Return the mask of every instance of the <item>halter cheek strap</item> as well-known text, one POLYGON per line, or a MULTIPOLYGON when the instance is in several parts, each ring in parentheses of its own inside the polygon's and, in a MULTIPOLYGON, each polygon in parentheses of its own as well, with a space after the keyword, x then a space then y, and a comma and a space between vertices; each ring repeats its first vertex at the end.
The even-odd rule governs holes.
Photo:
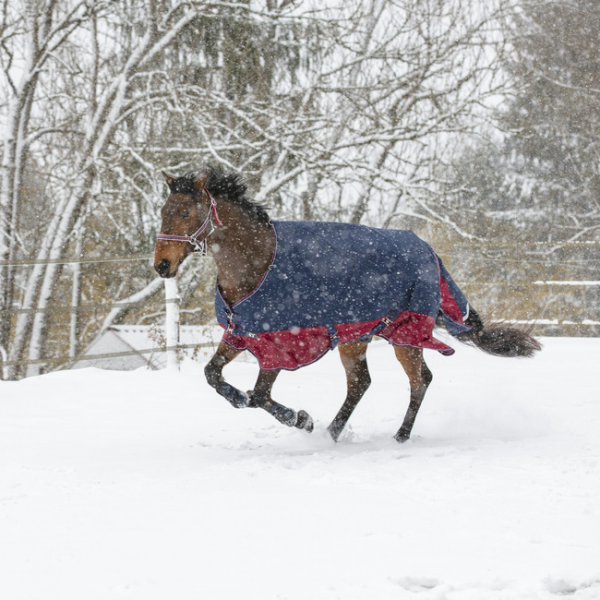
POLYGON ((207 217, 199 229, 191 235, 182 236, 159 233, 157 236, 157 240, 176 241, 187 242, 192 244, 193 248, 192 252, 199 252, 203 256, 207 255, 206 239, 199 241, 198 239, 201 234, 205 231, 209 224, 212 225, 211 214, 214 215, 215 222, 218 226, 222 226, 222 223, 219 218, 216 208, 216 201, 205 187, 205 190, 210 200, 210 205, 207 217))

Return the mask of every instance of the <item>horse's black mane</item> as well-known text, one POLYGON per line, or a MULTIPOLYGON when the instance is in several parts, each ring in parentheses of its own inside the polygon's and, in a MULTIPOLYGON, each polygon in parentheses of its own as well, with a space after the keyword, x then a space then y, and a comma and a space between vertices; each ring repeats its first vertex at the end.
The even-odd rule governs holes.
POLYGON ((270 217, 263 206, 246 197, 247 187, 242 177, 235 173, 223 173, 219 168, 207 167, 200 171, 192 171, 174 180, 170 187, 171 193, 181 193, 194 196, 198 192, 194 187, 194 182, 202 175, 209 175, 205 186, 213 197, 223 199, 236 204, 241 207, 261 223, 270 223, 270 217))

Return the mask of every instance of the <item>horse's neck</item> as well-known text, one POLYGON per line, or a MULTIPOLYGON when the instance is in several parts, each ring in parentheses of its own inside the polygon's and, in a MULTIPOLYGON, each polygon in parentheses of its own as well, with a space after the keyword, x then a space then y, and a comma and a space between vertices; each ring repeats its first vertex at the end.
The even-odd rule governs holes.
POLYGON ((257 222, 241 210, 236 207, 222 218, 223 224, 209 239, 209 250, 216 263, 219 287, 224 298, 230 305, 240 300, 251 292, 257 287, 271 263, 275 245, 275 237, 271 226, 257 222))

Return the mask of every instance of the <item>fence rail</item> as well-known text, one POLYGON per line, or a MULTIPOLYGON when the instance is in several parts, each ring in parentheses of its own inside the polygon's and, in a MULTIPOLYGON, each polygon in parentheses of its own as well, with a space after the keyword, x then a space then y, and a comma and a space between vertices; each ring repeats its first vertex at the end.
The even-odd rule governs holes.
POLYGON ((118 262, 130 262, 140 260, 148 260, 153 258, 153 254, 144 254, 142 255, 132 255, 117 257, 100 257, 96 258, 90 257, 47 259, 28 259, 8 261, 0 261, 0 267, 32 266, 36 265, 63 264, 92 264, 118 262))
MULTIPOLYGON (((9 267, 41 265, 56 264, 90 264, 145 260, 150 260, 155 256, 151 253, 130 255, 115 257, 66 257, 54 259, 39 259, 35 258, 6 261, 0 261, 0 267, 9 267)), ((530 242, 526 245, 533 247, 569 247, 582 248, 595 246, 600 247, 600 241, 571 241, 559 242, 545 241, 543 242, 530 242)), ((522 251, 524 244, 519 242, 512 242, 500 243, 493 241, 488 242, 484 241, 478 241, 476 242, 469 242, 459 243, 455 245, 456 248, 468 246, 479 248, 490 246, 495 249, 500 248, 509 248, 513 247, 518 248, 522 251)), ((490 260, 485 257, 481 257, 482 260, 490 260)), ((511 259, 506 262, 513 262, 511 259)), ((504 260, 500 258, 500 263, 504 260)))
POLYGON ((142 355, 145 354, 160 354, 164 352, 210 347, 215 347, 216 343, 211 342, 188 344, 181 344, 170 346, 156 347, 144 349, 119 352, 105 353, 89 355, 85 354, 80 354, 74 357, 69 357, 65 356, 53 358, 18 361, 0 361, 0 368, 7 366, 14 366, 24 364, 42 364, 55 363, 64 366, 71 365, 77 362, 82 361, 89 362, 114 358, 142 355))
POLYGON ((567 319, 504 319, 497 321, 499 322, 511 324, 530 325, 553 325, 580 326, 600 326, 600 321, 585 319, 581 321, 574 321, 567 319))
MULTIPOLYGON (((117 308, 124 308, 138 306, 140 302, 121 302, 117 301, 113 303, 86 303, 75 306, 71 305, 55 306, 49 306, 41 308, 27 308, 15 307, 7 309, 0 309, 0 315, 5 314, 14 314, 37 313, 49 312, 54 313, 68 313, 91 312, 98 310, 111 310, 117 308)), ((523 280, 497 281, 456 280, 456 284, 464 286, 479 286, 518 287, 543 286, 600 287, 600 281, 527 281, 523 280)), ((161 304, 168 304, 177 302, 176 299, 161 300, 161 304)))
MULTIPOLYGON (((163 346, 128 351, 94 354, 81 353, 73 357, 64 356, 38 359, 34 360, 0 360, 0 370, 4 367, 37 364, 41 365, 48 364, 55 364, 65 368, 77 362, 90 362, 115 358, 135 356, 149 354, 160 354, 171 351, 205 348, 216 348, 218 342, 202 342, 204 343, 182 344, 163 346)), ((574 321, 567 319, 502 319, 501 323, 530 326, 565 326, 570 328, 575 327, 600 327, 600 321, 586 319, 582 321, 574 321)))
MULTIPOLYGON (((116 358, 199 348, 214 347, 215 343, 207 342, 198 344, 181 344, 127 351, 88 355, 81 352, 74 356, 64 356, 41 358, 34 360, 0 360, 0 371, 5 367, 33 365, 44 365, 68 367, 79 361, 90 362, 116 358)), ((593 279, 593 272, 589 271, 587 280, 575 280, 563 279, 559 280, 543 279, 544 273, 538 280, 502 280, 486 281, 463 279, 456 280, 459 285, 467 287, 489 289, 488 287, 520 289, 546 286, 560 288, 585 290, 600 287, 600 281, 593 279)), ((60 304, 53 303, 49 306, 27 308, 16 306, 0 309, 0 315, 4 318, 26 313, 79 314, 98 312, 107 312, 115 309, 139 307, 141 302, 116 302, 83 303, 78 305, 60 304)), ((97 265, 123 262, 148 261, 154 257, 152 253, 122 256, 98 257, 67 257, 55 259, 27 259, 7 261, 0 261, 0 267, 13 268, 26 266, 60 264, 82 264, 97 265)), ((542 332, 549 332, 555 336, 557 331, 596 334, 600 331, 600 320, 595 318, 582 318, 579 312, 580 320, 558 318, 504 321, 517 324, 534 325, 542 332)), ((589 263, 568 258, 557 262, 548 258, 544 259, 545 251, 535 251, 528 253, 526 260, 504 256, 493 258, 481 255, 477 257, 478 261, 496 260, 500 263, 511 264, 521 262, 552 265, 576 265, 589 263)), ((533 242, 526 245, 531 248, 572 248, 576 252, 584 248, 600 248, 600 242, 571 241, 573 242, 533 242)), ((477 247, 486 255, 491 245, 495 248, 519 248, 519 255, 523 255, 523 243, 482 243, 459 244, 455 247, 477 247)), ((161 305, 177 303, 179 299, 162 299, 161 305)))
MULTIPOLYGON (((0 310, 0 314, 14 314, 37 313, 49 312, 54 313, 69 313, 92 312, 99 310, 108 310, 138 306, 140 302, 117 302, 111 303, 86 303, 76 306, 71 305, 67 306, 49 306, 42 308, 13 308, 0 310)), ((168 304, 177 302, 177 299, 162 300, 161 304, 168 304)))

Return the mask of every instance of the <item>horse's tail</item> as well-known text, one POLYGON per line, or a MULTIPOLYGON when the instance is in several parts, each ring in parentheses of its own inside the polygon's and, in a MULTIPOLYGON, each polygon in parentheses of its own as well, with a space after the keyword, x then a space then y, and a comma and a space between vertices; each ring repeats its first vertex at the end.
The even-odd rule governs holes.
POLYGON ((461 333, 456 336, 460 341, 475 346, 483 351, 496 356, 513 357, 532 357, 536 351, 541 350, 541 344, 530 335, 530 330, 517 327, 502 323, 485 323, 475 310, 471 309, 465 323, 473 328, 469 331, 461 333))

